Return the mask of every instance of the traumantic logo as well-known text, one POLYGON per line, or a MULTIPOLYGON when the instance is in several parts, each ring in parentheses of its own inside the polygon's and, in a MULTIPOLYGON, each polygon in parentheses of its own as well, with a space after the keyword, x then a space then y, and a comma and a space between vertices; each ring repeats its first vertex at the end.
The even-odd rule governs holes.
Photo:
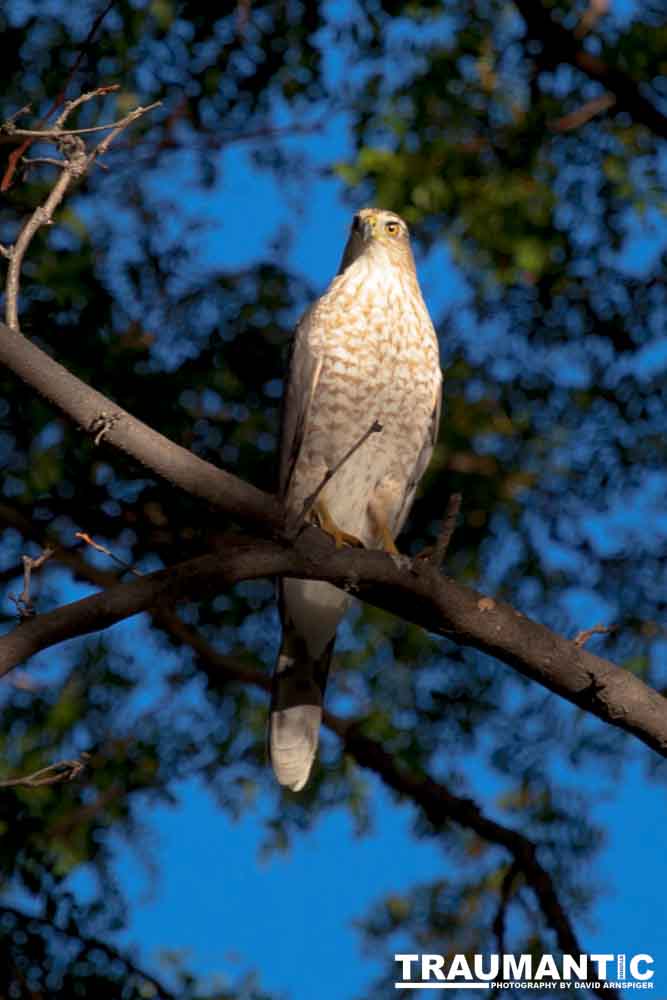
POLYGON ((511 988, 555 990, 560 989, 611 989, 622 990, 653 989, 653 957, 648 954, 605 954, 556 955, 544 954, 538 961, 528 954, 476 954, 470 959, 464 955, 398 954, 394 956, 401 969, 401 979, 395 982, 396 989, 507 989, 511 988))

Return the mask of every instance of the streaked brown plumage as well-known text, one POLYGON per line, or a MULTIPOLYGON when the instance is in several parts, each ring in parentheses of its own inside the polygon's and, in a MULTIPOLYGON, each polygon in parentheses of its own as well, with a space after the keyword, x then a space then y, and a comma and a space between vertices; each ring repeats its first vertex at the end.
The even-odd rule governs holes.
MULTIPOLYGON (((395 213, 369 208, 356 214, 337 277, 297 325, 284 401, 280 465, 280 490, 289 507, 298 512, 326 475, 376 420, 382 425, 340 468, 326 486, 313 513, 339 543, 345 534, 356 537, 367 547, 395 549, 393 542, 405 522, 419 481, 430 460, 439 423, 441 376, 436 336, 418 284, 407 227, 395 213)), ((323 582, 284 580, 279 591, 284 638, 274 674, 268 748, 278 782, 296 791, 305 785, 316 753, 325 686, 338 625, 350 601, 344 592, 323 582)))

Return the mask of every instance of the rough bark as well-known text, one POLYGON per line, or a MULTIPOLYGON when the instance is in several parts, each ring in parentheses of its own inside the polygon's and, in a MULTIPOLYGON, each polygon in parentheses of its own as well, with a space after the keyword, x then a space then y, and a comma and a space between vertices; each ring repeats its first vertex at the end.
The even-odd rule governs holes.
POLYGON ((630 733, 661 755, 667 757, 667 699, 629 672, 591 653, 510 607, 446 577, 424 560, 395 557, 379 552, 334 549, 332 540, 318 529, 310 526, 293 542, 234 535, 225 536, 215 552, 126 583, 28 620, 0 638, 0 676, 38 652, 63 641, 106 628, 132 615, 184 600, 198 599, 219 592, 242 580, 279 576, 324 580, 341 586, 358 597, 459 644, 484 652, 609 724, 630 733))

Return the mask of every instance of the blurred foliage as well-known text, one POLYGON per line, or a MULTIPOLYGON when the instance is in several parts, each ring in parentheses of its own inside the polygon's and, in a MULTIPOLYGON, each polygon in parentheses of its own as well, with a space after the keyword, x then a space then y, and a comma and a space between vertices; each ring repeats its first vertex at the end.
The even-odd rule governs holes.
MULTIPOLYGON (((451 575, 489 588, 562 632, 589 627, 592 614, 621 626, 602 646, 604 654, 666 689, 664 616, 667 588, 665 497, 666 287, 664 152, 651 130, 614 106, 570 131, 558 123, 600 95, 601 87, 528 35, 514 4, 500 0, 432 3, 362 0, 345 5, 259 0, 219 8, 189 0, 116 0, 89 46, 83 43, 102 4, 7 0, 0 14, 2 119, 30 101, 36 118, 47 110, 83 51, 70 93, 118 81, 120 94, 80 108, 77 125, 92 125, 159 98, 164 106, 129 132, 32 247, 22 284, 22 329, 73 371, 168 436, 262 487, 271 489, 285 348, 298 313, 316 292, 284 263, 300 214, 277 205, 275 237, 250 266, 215 266, 201 252, 213 225, 205 199, 226 196, 228 150, 242 143, 254 168, 303 200, 323 169, 308 142, 331 120, 350 132, 349 152, 324 168, 324 177, 344 182, 351 207, 376 201, 405 215, 435 276, 448 253, 461 286, 438 321, 447 381, 441 438, 403 546, 411 552, 431 538, 452 491, 464 493, 464 513, 448 558, 451 575)), ((251 583, 178 613, 225 657, 231 674, 208 667, 158 621, 142 624, 142 642, 127 643, 120 632, 69 646, 3 688, 1 736, 5 774, 25 773, 85 749, 92 757, 84 782, 1 792, 0 995, 11 997, 212 997, 261 1000, 255 979, 208 988, 172 964, 162 986, 112 944, 126 917, 124 894, 114 875, 112 836, 124 836, 150 865, 141 821, 153 801, 172 797, 176 780, 199 777, 233 816, 268 796, 266 849, 281 849, 331 805, 346 804, 361 832, 373 826, 373 784, 325 734, 321 765, 302 797, 277 795, 264 759, 265 693, 235 680, 234 666, 267 668, 276 649, 273 592, 267 583, 251 583), (78 900, 70 876, 79 870, 95 875, 93 901, 78 900)), ((590 914, 597 887, 586 870, 603 836, 569 772, 583 766, 616 775, 632 750, 626 740, 481 656, 440 643, 371 608, 357 611, 342 633, 330 705, 354 718, 402 764, 467 795, 484 772, 498 792, 483 808, 534 840, 575 924, 590 914)), ((0 371, 1 580, 18 593, 20 556, 51 536, 70 549, 82 530, 140 569, 149 570, 203 552, 226 525, 116 453, 98 447, 0 371)), ((416 834, 439 839, 447 878, 381 902, 362 927, 375 952, 402 939, 426 951, 481 951, 497 940, 499 899, 509 860, 502 850, 453 825, 435 831, 416 814, 416 834)), ((646 2, 621 15, 610 11, 577 43, 640 83, 647 99, 667 114, 667 29, 658 3, 646 2)), ((504 929, 506 949, 529 950, 554 941, 519 876, 512 882, 504 929)), ((1 206, 0 239, 7 244, 50 185, 49 167, 21 174, 1 206)), ((86 577, 52 559, 41 572, 38 611, 66 601, 86 577)), ((586 5, 554 0, 547 9, 575 33, 586 5)), ((90 567, 113 569, 107 560, 77 548, 90 567)), ((6 628, 14 625, 15 609, 8 597, 0 610, 6 628)))

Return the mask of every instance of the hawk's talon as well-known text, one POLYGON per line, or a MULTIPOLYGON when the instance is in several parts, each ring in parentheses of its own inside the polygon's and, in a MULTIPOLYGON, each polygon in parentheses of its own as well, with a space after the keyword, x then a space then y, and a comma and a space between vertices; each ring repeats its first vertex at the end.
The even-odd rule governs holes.
POLYGON ((336 550, 346 546, 365 548, 364 543, 357 537, 340 529, 329 512, 324 500, 320 499, 316 502, 313 512, 320 528, 334 539, 336 550))

